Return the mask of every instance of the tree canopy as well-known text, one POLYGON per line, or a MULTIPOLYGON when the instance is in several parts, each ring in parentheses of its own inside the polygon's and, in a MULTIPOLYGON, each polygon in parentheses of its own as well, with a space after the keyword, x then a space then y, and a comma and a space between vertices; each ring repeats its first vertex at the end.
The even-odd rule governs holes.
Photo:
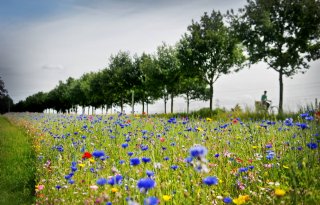
POLYGON ((316 0, 302 0, 298 1, 294 0, 248 0, 248 5, 241 9, 239 14, 233 16, 234 18, 232 24, 243 44, 247 49, 249 59, 252 64, 262 60, 267 63, 269 67, 279 73, 280 94, 279 99, 279 112, 281 113, 283 109, 283 76, 289 77, 294 75, 299 72, 305 72, 309 67, 308 62, 319 58, 320 48, 319 33, 320 35, 320 2, 316 0))

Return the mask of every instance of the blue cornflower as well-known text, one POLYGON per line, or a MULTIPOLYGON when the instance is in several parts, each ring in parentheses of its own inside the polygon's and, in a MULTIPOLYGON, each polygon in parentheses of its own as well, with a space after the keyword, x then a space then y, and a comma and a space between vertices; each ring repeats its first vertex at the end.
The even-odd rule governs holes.
POLYGON ((160 202, 158 198, 156 197, 155 197, 151 196, 153 197, 149 197, 145 199, 144 200, 144 205, 156 205, 160 202))
POLYGON ((59 189, 58 190, 62 187, 59 185, 54 186, 57 188, 55 189, 59 189))
POLYGON ((270 148, 272 148, 272 144, 267 144, 265 147, 269 149, 270 148))
POLYGON ((293 126, 293 119, 291 118, 287 118, 285 121, 285 125, 288 126, 293 126))
POLYGON ((241 167, 243 168, 239 168, 238 172, 241 172, 239 173, 243 172, 247 172, 248 170, 248 168, 246 167, 241 167))
POLYGON ((70 173, 71 174, 65 175, 65 179, 68 180, 74 175, 70 173))
POLYGON ((252 170, 254 167, 253 165, 249 166, 247 167, 252 170))
POLYGON ((75 181, 71 179, 67 182, 70 184, 74 184, 75 182, 75 181))
POLYGON ((156 184, 154 180, 150 178, 143 178, 139 180, 137 184, 137 185, 141 192, 147 192, 149 189, 153 188, 156 184))
POLYGON ((187 163, 191 163, 193 159, 194 158, 190 156, 184 159, 186 160, 183 160, 187 163))
POLYGON ((204 157, 207 153, 207 149, 205 147, 198 145, 196 146, 194 146, 190 148, 190 155, 195 158, 198 157, 204 157))
POLYGON ((311 149, 316 149, 318 147, 317 143, 309 143, 308 142, 307 147, 311 149))
POLYGON ((106 202, 106 205, 112 205, 112 202, 106 202))
POLYGON ((77 167, 73 166, 71 166, 71 168, 72 172, 73 172, 77 171, 77 167))
POLYGON ((103 151, 96 150, 92 152, 92 155, 97 158, 99 158, 105 155, 104 151, 103 151))
POLYGON ((176 124, 176 118, 170 118, 168 121, 168 123, 176 124))
POLYGON ((90 168, 90 172, 92 173, 96 173, 95 172, 94 168, 90 168))
POLYGON ((127 154, 130 156, 134 155, 133 154, 133 152, 128 152, 127 154))
POLYGON ((232 198, 228 197, 225 197, 223 200, 223 202, 227 204, 232 203, 232 198))
POLYGON ((215 154, 215 156, 217 159, 220 155, 221 154, 215 154))
POLYGON ((120 164, 124 164, 125 162, 125 160, 120 160, 119 162, 120 164))
POLYGON ((203 179, 203 183, 205 183, 205 184, 210 186, 211 185, 217 185, 218 183, 218 179, 216 177, 212 177, 210 176, 208 177, 207 177, 203 179))
POLYGON ((165 156, 167 157, 164 157, 164 161, 165 159, 166 161, 169 160, 169 157, 165 156))
POLYGON ((147 170, 146 173, 148 177, 154 176, 154 172, 149 170, 147 170))
POLYGON ((107 182, 108 184, 113 186, 115 184, 121 184, 122 183, 122 179, 123 179, 122 175, 117 175, 113 177, 110 177, 107 182))
POLYGON ((144 151, 148 150, 148 145, 141 145, 141 150, 144 151))
POLYGON ((309 116, 309 113, 304 113, 300 114, 300 117, 304 118, 309 116))
POLYGON ((99 185, 102 186, 106 184, 107 182, 108 181, 104 178, 100 178, 95 182, 99 185))
POLYGON ((178 167, 177 165, 173 165, 172 164, 171 169, 175 170, 179 168, 178 167))
POLYGON ((121 184, 121 183, 123 179, 122 175, 119 175, 119 174, 115 176, 116 182, 117 184, 121 184))
POLYGON ((309 128, 307 124, 305 123, 296 123, 296 126, 300 127, 302 130, 309 128))
POLYGON ((120 146, 122 146, 122 148, 127 148, 128 147, 128 143, 124 143, 120 146))
POLYGON ((309 117, 305 117, 305 120, 311 121, 314 120, 313 116, 307 116, 309 117))
POLYGON ((146 157, 143 157, 142 160, 144 163, 147 163, 151 161, 151 159, 146 157))
POLYGON ((61 145, 57 146, 56 145, 56 149, 60 152, 63 152, 64 150, 63 146, 61 145))
POLYGON ((131 158, 130 161, 130 165, 135 166, 140 164, 140 159, 138 158, 131 158))

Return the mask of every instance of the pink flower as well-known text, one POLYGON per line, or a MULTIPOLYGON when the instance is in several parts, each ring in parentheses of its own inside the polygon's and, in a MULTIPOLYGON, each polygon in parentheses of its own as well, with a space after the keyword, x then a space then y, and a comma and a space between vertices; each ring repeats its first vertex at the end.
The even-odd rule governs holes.
POLYGON ((98 188, 98 186, 96 185, 92 185, 89 187, 93 190, 97 190, 98 188))

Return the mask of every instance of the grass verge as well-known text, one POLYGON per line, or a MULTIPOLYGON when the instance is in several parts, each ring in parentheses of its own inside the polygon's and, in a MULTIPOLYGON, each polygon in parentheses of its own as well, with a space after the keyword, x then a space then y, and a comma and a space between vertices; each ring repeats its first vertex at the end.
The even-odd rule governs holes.
POLYGON ((0 115, 0 191, 1 195, 0 200, 0 205, 15 204, 33 204, 34 202, 35 173, 34 166, 35 157, 34 152, 32 146, 32 142, 30 138, 23 130, 18 128, 14 126, 4 117, 0 115))

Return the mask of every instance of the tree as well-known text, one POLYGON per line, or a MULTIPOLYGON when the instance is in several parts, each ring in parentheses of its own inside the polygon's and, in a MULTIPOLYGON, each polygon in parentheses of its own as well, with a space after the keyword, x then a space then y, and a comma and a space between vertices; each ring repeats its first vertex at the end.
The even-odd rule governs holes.
POLYGON ((9 95, 8 94, 7 90, 6 90, 4 82, 1 78, 1 75, 0 78, 0 113, 2 114, 8 112, 10 112, 10 108, 13 106, 13 102, 9 95))
POLYGON ((1 75, 0 77, 0 97, 3 97, 7 95, 7 90, 5 89, 5 85, 3 80, 1 79, 1 75))
POLYGON ((210 97, 210 90, 206 87, 206 83, 202 81, 204 80, 198 77, 181 75, 180 86, 180 93, 185 95, 185 97, 187 104, 187 113, 189 113, 189 109, 190 101, 193 100, 208 100, 210 97))
POLYGON ((320 43, 319 39, 320 29, 320 2, 316 0, 254 0, 248 0, 248 4, 244 8, 239 10, 241 14, 234 15, 232 24, 246 48, 249 55, 249 59, 252 64, 262 60, 267 63, 269 67, 279 73, 279 113, 283 113, 283 76, 289 77, 299 72, 304 73, 309 68, 308 61, 320 58, 320 43))
POLYGON ((147 113, 148 111, 148 104, 153 102, 161 97, 162 95, 161 89, 159 89, 159 69, 156 69, 157 63, 156 65, 156 61, 154 57, 148 54, 143 53, 140 57, 135 59, 135 65, 137 66, 141 73, 141 83, 139 87, 138 85, 137 95, 136 95, 139 100, 142 104, 142 113, 145 113, 145 109, 144 105, 146 102, 147 106, 147 113))
POLYGON ((213 97, 213 85, 221 75, 231 73, 233 66, 239 66, 243 63, 245 59, 237 38, 232 33, 230 28, 225 25, 223 21, 223 16, 220 12, 212 11, 210 16, 206 13, 201 17, 200 22, 196 22, 192 21, 192 23, 188 28, 189 33, 186 33, 181 40, 179 50, 179 54, 183 59, 182 63, 184 63, 186 67, 192 70, 204 79, 210 89, 210 109, 212 109, 213 97))
POLYGON ((141 81, 141 75, 140 71, 133 65, 132 57, 131 59, 129 52, 127 52, 119 51, 115 56, 111 56, 110 59, 109 70, 110 68, 110 77, 112 81, 113 85, 113 86, 112 90, 115 95, 114 96, 114 102, 119 105, 120 105, 121 109, 121 111, 123 111, 123 107, 125 103, 128 103, 131 95, 131 91, 135 89, 135 86, 139 85, 141 81))
POLYGON ((171 113, 173 113, 173 98, 179 94, 178 86, 179 88, 180 65, 179 61, 177 57, 177 52, 175 48, 164 43, 162 45, 157 48, 157 64, 160 72, 159 73, 159 77, 158 79, 162 81, 158 83, 160 84, 163 90, 165 105, 165 114, 166 112, 166 102, 168 95, 169 94, 170 94, 171 100, 171 113))

